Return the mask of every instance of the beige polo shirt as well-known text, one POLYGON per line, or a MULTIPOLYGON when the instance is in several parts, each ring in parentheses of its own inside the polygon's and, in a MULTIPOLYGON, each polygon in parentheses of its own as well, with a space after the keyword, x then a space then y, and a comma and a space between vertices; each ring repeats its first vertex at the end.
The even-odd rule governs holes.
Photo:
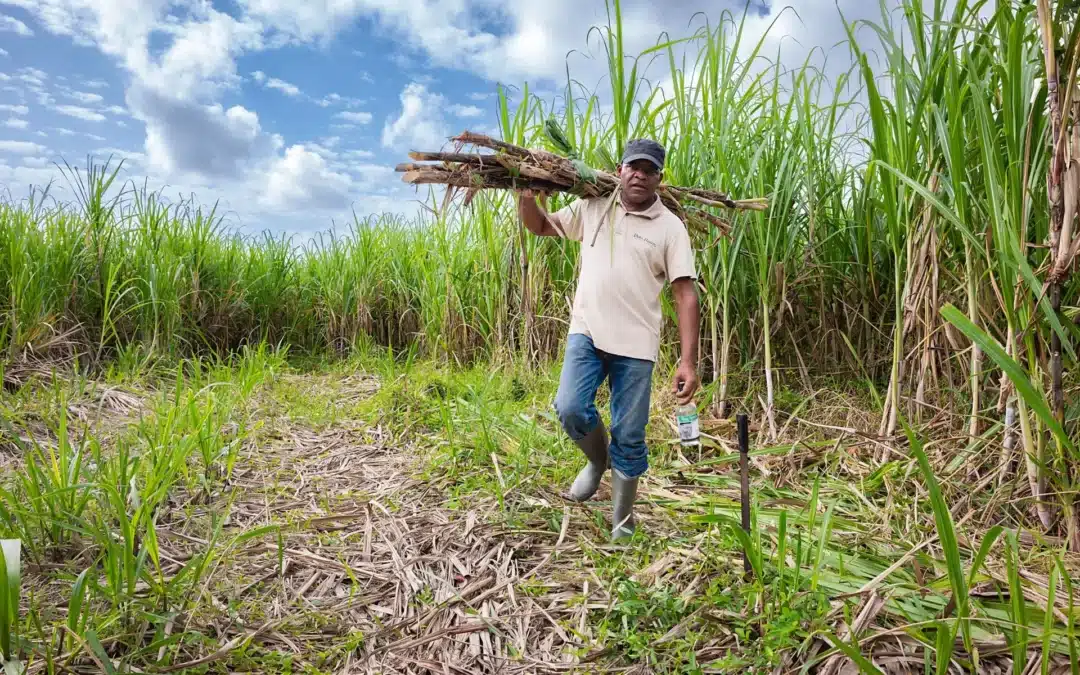
POLYGON ((562 236, 582 243, 580 259, 580 274, 573 307, 569 332, 585 334, 591 338, 598 349, 611 354, 653 361, 658 356, 662 320, 660 296, 665 283, 683 278, 696 278, 694 255, 689 235, 683 223, 657 199, 650 208, 642 212, 628 212, 617 198, 603 197, 577 200, 550 216, 562 236))

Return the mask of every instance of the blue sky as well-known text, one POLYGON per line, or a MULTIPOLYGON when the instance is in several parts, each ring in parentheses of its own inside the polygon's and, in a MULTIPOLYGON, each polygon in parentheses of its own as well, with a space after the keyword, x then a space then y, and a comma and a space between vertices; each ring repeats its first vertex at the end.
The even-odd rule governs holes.
MULTIPOLYGON (((460 130, 495 131, 494 93, 499 82, 518 87, 526 82, 550 99, 562 85, 568 56, 572 74, 587 84, 601 83, 606 68, 596 45, 587 43, 589 26, 604 22, 604 0, 545 0, 537 3, 469 0, 0 0, 0 190, 23 199, 31 186, 54 181, 61 200, 65 183, 55 163, 85 167, 87 156, 125 158, 124 178, 162 190, 169 197, 194 194, 202 204, 218 201, 230 224, 252 234, 264 230, 309 234, 351 221, 353 213, 415 212, 418 195, 391 170, 411 149, 435 149, 460 130)), ((814 46, 830 47, 843 37, 837 6, 851 19, 877 14, 876 2, 861 0, 796 0, 781 3, 751 0, 753 18, 749 26, 760 34, 779 15, 769 46, 799 60, 814 46)), ((691 19, 700 11, 715 20, 724 9, 741 10, 744 0, 624 0, 625 39, 633 52, 653 44, 662 32, 678 37, 692 32, 691 19)))

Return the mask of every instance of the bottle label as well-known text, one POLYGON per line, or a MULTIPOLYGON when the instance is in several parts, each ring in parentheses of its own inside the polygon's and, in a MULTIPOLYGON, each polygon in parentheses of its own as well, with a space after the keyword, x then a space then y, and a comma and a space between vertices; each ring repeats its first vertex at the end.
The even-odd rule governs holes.
POLYGON ((677 415, 677 419, 680 441, 686 443, 698 440, 700 434, 698 414, 695 413, 687 415, 677 415))

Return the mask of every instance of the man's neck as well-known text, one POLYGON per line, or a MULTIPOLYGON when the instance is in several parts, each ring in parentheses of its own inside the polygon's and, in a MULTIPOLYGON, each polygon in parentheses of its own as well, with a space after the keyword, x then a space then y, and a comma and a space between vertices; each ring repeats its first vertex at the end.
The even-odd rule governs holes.
POLYGON ((659 197, 655 193, 649 198, 639 203, 632 203, 627 201, 624 192, 620 196, 620 200, 623 206, 627 211, 634 212, 639 212, 644 211, 651 207, 659 197))

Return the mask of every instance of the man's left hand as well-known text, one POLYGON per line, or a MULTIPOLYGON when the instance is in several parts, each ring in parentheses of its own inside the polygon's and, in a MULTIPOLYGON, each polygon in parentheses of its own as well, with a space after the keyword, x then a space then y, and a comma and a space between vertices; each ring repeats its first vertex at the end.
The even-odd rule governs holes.
POLYGON ((690 364, 682 362, 675 374, 673 389, 673 393, 676 394, 677 400, 680 405, 685 405, 690 403, 693 399, 694 395, 699 387, 699 382, 695 367, 690 364))

